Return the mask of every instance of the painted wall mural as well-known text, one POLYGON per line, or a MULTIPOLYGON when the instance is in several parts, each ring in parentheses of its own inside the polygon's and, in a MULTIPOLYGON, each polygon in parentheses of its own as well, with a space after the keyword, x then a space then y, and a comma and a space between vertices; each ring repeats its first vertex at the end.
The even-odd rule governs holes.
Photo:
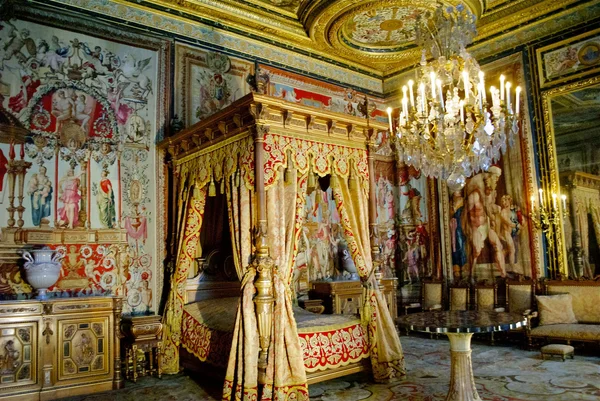
POLYGON ((387 122, 386 106, 381 98, 368 97, 368 104, 364 105, 365 95, 360 93, 355 90, 328 83, 261 64, 256 78, 259 92, 291 102, 355 116, 364 117, 368 114, 372 118, 382 122, 387 122))
POLYGON ((353 263, 342 234, 340 219, 329 183, 329 176, 321 178, 310 180, 306 198, 305 211, 305 219, 299 244, 299 250, 294 271, 292 285, 298 297, 307 296, 311 281, 320 280, 348 279, 352 277, 344 268, 343 263, 350 257, 349 263, 353 263))
MULTIPOLYGON (((445 253, 446 263, 452 270, 445 273, 456 281, 467 280, 472 281, 493 280, 497 277, 541 277, 539 266, 539 245, 537 236, 533 233, 529 215, 529 198, 536 190, 533 183, 532 153, 533 146, 530 134, 530 123, 527 118, 522 122, 519 140, 509 146, 499 162, 484 172, 480 172, 469 178, 465 186, 462 190, 444 195, 446 214, 445 229, 447 234, 445 248, 451 251, 445 253)), ((519 53, 485 66, 486 76, 493 82, 497 81, 501 71, 508 81, 524 83, 523 64, 519 53)))
POLYGON ((439 277, 433 269, 433 261, 431 255, 429 220, 428 212, 429 192, 428 187, 429 183, 426 177, 413 167, 400 163, 397 169, 397 182, 399 187, 397 217, 400 253, 402 257, 399 264, 397 274, 399 281, 410 284, 419 282, 424 278, 439 277))
POLYGON ((376 189, 376 214, 378 229, 379 248, 382 258, 382 262, 381 267, 384 277, 396 277, 396 245, 397 241, 396 224, 398 189, 395 183, 394 163, 393 160, 382 160, 376 159, 374 162, 376 189))
MULTIPOLYGON (((158 52, 19 20, 0 23, 0 77, 3 107, 21 121, 31 133, 13 143, 0 143, 0 166, 21 163, 24 173, 15 180, 0 167, 1 189, 14 186, 13 193, 0 199, 0 221, 3 243, 9 243, 23 235, 37 236, 39 242, 44 240, 65 254, 61 276, 52 290, 59 296, 76 295, 114 294, 125 297, 124 312, 146 312, 156 308, 151 296, 156 290, 154 278, 156 267, 156 158, 154 146, 156 127, 158 59, 158 52)), ((15 270, 2 273, 0 288, 4 296, 28 291, 15 270)))
POLYGON ((250 92, 250 86, 247 79, 254 72, 254 63, 225 55, 221 53, 200 50, 181 45, 176 45, 176 84, 177 113, 186 126, 190 126, 208 116, 212 115, 250 92))
POLYGON ((546 46, 536 49, 539 69, 539 76, 541 87, 544 87, 570 79, 587 75, 598 71, 600 66, 600 30, 597 29, 581 35, 569 38, 565 40, 557 42, 553 42, 546 46))

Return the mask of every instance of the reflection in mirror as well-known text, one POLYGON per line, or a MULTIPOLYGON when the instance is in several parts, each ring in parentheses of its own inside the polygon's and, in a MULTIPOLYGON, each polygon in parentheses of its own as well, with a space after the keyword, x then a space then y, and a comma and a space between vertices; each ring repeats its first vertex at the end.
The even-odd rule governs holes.
POLYGON ((560 177, 561 193, 567 195, 566 214, 564 221, 564 232, 567 255, 568 273, 570 278, 583 277, 593 278, 600 275, 600 85, 595 85, 559 95, 551 98, 551 109, 556 148, 557 162, 560 177))

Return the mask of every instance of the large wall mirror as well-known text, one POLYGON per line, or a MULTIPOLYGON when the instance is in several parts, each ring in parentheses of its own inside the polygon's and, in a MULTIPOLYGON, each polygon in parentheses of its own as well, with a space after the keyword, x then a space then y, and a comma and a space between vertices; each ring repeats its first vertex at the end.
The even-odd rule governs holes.
POLYGON ((549 190, 561 195, 566 195, 564 201, 558 196, 556 211, 558 246, 561 250, 560 272, 570 278, 593 278, 600 275, 600 76, 548 91, 543 96, 549 147, 550 186, 549 190))

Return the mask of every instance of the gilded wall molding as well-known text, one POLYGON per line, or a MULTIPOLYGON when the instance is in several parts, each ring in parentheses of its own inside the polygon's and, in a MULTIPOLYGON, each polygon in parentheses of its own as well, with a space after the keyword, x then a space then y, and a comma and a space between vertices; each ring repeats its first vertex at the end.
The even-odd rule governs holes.
MULTIPOLYGON (((541 136, 540 147, 547 148, 546 152, 540 154, 540 160, 542 175, 542 182, 546 188, 546 193, 560 193, 560 177, 558 167, 556 144, 554 136, 552 112, 550 102, 552 98, 561 95, 588 87, 600 83, 600 76, 595 76, 583 80, 558 87, 542 92, 542 107, 544 127, 544 135, 541 136)), ((566 248, 567 245, 564 239, 564 228, 561 223, 555 231, 555 242, 554 246, 557 250, 557 259, 549 258, 549 268, 556 276, 561 275, 568 276, 568 272, 566 248)))

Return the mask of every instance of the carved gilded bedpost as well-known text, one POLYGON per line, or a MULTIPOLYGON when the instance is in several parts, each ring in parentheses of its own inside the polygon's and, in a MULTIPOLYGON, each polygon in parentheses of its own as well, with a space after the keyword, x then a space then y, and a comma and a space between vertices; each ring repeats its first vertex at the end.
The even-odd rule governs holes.
POLYGON ((379 288, 383 290, 383 286, 381 282, 382 274, 380 267, 381 263, 381 255, 379 245, 379 239, 377 219, 377 209, 375 171, 374 164, 375 146, 374 144, 375 130, 370 129, 368 133, 367 152, 367 158, 369 173, 369 220, 371 251, 372 260, 374 272, 379 288))
POLYGON ((274 262, 270 256, 267 238, 266 194, 264 178, 264 134, 269 130, 268 126, 257 124, 255 128, 254 146, 255 166, 255 186, 257 198, 257 209, 258 223, 255 240, 255 257, 253 263, 257 271, 257 277, 255 281, 256 295, 254 299, 259 337, 259 353, 258 364, 259 370, 258 375, 259 383, 264 384, 264 378, 266 371, 268 350, 270 345, 272 328, 274 299, 273 294, 273 272, 274 262))

